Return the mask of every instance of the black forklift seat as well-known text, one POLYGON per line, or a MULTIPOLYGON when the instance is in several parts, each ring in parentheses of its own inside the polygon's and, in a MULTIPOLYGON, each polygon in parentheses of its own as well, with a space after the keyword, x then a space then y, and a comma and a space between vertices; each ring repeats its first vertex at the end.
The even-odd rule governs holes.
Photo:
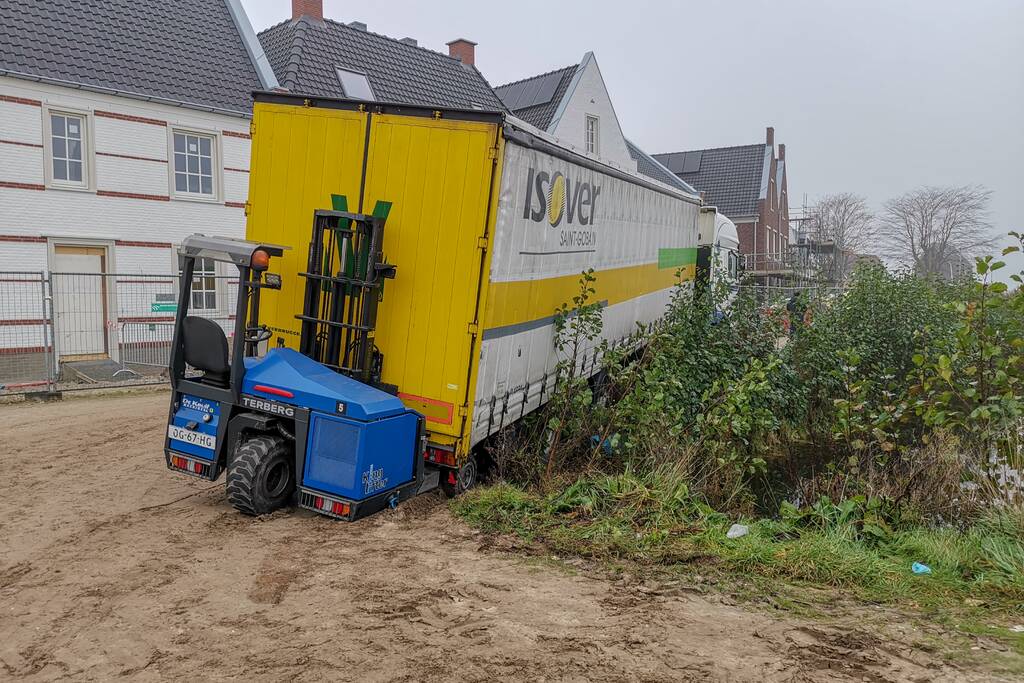
POLYGON ((202 382, 226 388, 229 384, 230 368, 227 338, 222 328, 215 321, 195 316, 187 316, 184 321, 183 335, 184 339, 184 356, 186 364, 204 372, 202 382))

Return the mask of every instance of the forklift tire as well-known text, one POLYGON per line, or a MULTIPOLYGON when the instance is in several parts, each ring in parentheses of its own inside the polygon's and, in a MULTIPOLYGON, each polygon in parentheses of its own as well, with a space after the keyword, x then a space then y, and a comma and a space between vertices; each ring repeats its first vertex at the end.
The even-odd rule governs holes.
POLYGON ((289 503, 295 487, 292 456, 282 437, 268 435, 255 435, 240 443, 228 465, 226 487, 228 500, 239 512, 255 516, 269 513, 289 503))
POLYGON ((443 491, 447 497, 452 498, 468 490, 474 486, 477 480, 478 474, 478 467, 475 457, 470 457, 460 470, 442 470, 440 480, 440 484, 443 491), (454 483, 450 482, 453 477, 454 483))

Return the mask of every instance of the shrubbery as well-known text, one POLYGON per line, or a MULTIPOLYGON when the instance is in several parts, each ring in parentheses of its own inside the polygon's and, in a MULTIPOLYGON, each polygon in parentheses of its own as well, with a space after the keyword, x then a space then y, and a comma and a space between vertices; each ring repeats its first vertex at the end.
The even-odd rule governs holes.
POLYGON ((759 575, 777 574, 844 585, 853 571, 881 572, 861 579, 905 586, 908 557, 932 562, 964 591, 976 583, 1019 602, 1024 599, 1024 521, 1021 474, 1024 457, 1024 294, 991 279, 1005 264, 988 257, 977 262, 977 279, 950 284, 874 267, 859 267, 842 291, 809 291, 793 313, 754 287, 677 288, 663 324, 614 347, 600 346, 602 372, 592 379, 579 350, 601 335, 601 309, 592 302, 594 274, 584 273, 577 298, 558 312, 559 379, 548 408, 500 434, 489 446, 501 485, 475 493, 457 504, 462 513, 482 526, 534 536, 567 551, 671 564, 708 552, 738 568, 756 566, 759 575), (750 539, 726 543, 724 531, 736 517, 752 518, 750 539))

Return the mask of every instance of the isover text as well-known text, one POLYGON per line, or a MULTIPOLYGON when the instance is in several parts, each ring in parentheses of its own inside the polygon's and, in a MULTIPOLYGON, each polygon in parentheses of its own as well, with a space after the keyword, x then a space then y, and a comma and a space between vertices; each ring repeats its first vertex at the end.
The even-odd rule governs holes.
POLYGON ((600 186, 584 181, 574 180, 558 171, 552 175, 545 171, 536 172, 535 168, 529 167, 526 183, 526 198, 523 217, 539 223, 546 218, 552 227, 558 227, 564 217, 567 224, 592 225, 597 211, 597 201, 601 191, 600 186))

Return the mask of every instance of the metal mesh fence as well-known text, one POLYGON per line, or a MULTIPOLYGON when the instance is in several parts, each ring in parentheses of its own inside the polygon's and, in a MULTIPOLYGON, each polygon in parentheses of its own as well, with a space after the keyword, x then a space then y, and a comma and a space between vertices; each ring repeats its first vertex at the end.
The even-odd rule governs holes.
POLYGON ((5 391, 25 391, 44 387, 51 379, 50 371, 53 343, 47 278, 44 272, 10 271, 0 273, 0 386, 5 391))
MULTIPOLYGON (((179 276, 175 274, 152 275, 108 273, 86 273, 0 272, 0 393, 17 393, 76 381, 63 371, 70 362, 105 361, 120 367, 107 380, 130 381, 163 376, 168 365, 179 287, 179 276)), ((194 279, 189 314, 216 320, 230 340, 233 332, 238 277, 202 275, 194 279)))

